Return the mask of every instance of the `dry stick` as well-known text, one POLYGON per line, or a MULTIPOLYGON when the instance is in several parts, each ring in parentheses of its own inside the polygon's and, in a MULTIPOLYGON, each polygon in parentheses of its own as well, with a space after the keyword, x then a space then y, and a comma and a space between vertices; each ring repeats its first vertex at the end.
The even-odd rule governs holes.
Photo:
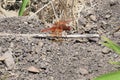
POLYGON ((55 16, 58 21, 58 15, 56 13, 52 0, 51 2, 52 8, 55 16))
POLYGON ((67 9, 65 8, 67 8, 65 0, 59 0, 60 3, 62 7, 62 11, 64 12, 63 15, 63 17, 61 15, 61 20, 63 18, 63 19, 67 17, 67 9))
POLYGON ((97 34, 75 34, 67 35, 57 36, 53 36, 50 34, 18 34, 12 33, 14 34, 4 33, 0 33, 0 36, 4 36, 2 37, 6 36, 10 36, 21 37, 19 36, 26 37, 31 37, 44 38, 51 38, 55 37, 60 38, 95 38, 96 37, 97 38, 101 37, 97 34))

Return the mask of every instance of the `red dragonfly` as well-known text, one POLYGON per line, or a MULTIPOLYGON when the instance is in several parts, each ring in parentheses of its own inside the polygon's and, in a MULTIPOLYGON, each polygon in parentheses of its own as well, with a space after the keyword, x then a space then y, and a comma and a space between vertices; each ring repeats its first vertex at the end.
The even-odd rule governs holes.
POLYGON ((63 20, 56 22, 55 22, 51 28, 42 29, 41 32, 50 32, 54 35, 57 36, 61 36, 63 31, 70 31, 71 29, 71 27, 66 25, 72 20, 66 21, 61 21, 63 20))

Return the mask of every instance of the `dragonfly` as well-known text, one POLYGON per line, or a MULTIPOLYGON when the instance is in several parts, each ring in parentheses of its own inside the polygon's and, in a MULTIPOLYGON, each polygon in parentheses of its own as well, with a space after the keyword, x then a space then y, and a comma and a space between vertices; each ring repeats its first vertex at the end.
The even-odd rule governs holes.
POLYGON ((42 29, 41 32, 49 32, 54 36, 58 36, 56 37, 61 36, 62 36, 62 32, 64 31, 67 32, 65 31, 70 31, 71 30, 71 26, 66 25, 72 20, 66 20, 68 21, 62 20, 56 22, 51 26, 53 27, 42 29))

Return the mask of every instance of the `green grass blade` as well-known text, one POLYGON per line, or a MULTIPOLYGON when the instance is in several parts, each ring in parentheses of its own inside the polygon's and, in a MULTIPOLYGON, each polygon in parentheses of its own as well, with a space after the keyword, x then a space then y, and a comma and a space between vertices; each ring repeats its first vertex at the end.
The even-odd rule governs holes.
POLYGON ((120 54, 120 46, 109 39, 105 37, 102 37, 102 39, 106 42, 102 42, 103 45, 111 49, 117 53, 120 54))
POLYGON ((110 61, 108 62, 111 64, 116 65, 120 65, 120 62, 110 61))
POLYGON ((120 80, 120 71, 115 71, 117 72, 113 72, 106 74, 102 75, 92 80, 120 80))
POLYGON ((102 43, 103 45, 111 49, 117 53, 120 54, 120 48, 115 45, 108 43, 102 43))
MULTIPOLYGON (((92 80, 120 80, 120 71, 115 71, 117 72, 113 72, 106 74, 104 74, 92 80)), ((106 42, 102 42, 103 45, 113 50, 117 53, 120 54, 120 46, 109 39, 105 37, 102 37, 102 39, 106 42)), ((119 62, 110 62, 113 64, 120 64, 119 62)))
POLYGON ((28 0, 22 0, 22 4, 20 8, 19 13, 19 14, 17 15, 22 16, 28 3, 30 1, 28 0))
POLYGON ((112 45, 120 49, 120 46, 115 43, 109 39, 104 37, 105 40, 110 44, 111 44, 112 47, 112 45))
POLYGON ((109 39, 105 37, 101 37, 110 44, 112 44, 120 49, 120 46, 115 43, 109 39))

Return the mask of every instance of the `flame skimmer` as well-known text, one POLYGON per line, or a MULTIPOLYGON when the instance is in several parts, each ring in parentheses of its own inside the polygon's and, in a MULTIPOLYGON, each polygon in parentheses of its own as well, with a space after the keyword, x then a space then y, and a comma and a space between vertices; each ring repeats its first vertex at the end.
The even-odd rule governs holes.
POLYGON ((62 36, 62 32, 65 31, 70 31, 71 29, 71 27, 66 25, 72 20, 64 21, 60 20, 60 21, 54 23, 52 27, 50 28, 42 29, 41 32, 51 32, 53 34, 51 35, 58 36, 62 36))

